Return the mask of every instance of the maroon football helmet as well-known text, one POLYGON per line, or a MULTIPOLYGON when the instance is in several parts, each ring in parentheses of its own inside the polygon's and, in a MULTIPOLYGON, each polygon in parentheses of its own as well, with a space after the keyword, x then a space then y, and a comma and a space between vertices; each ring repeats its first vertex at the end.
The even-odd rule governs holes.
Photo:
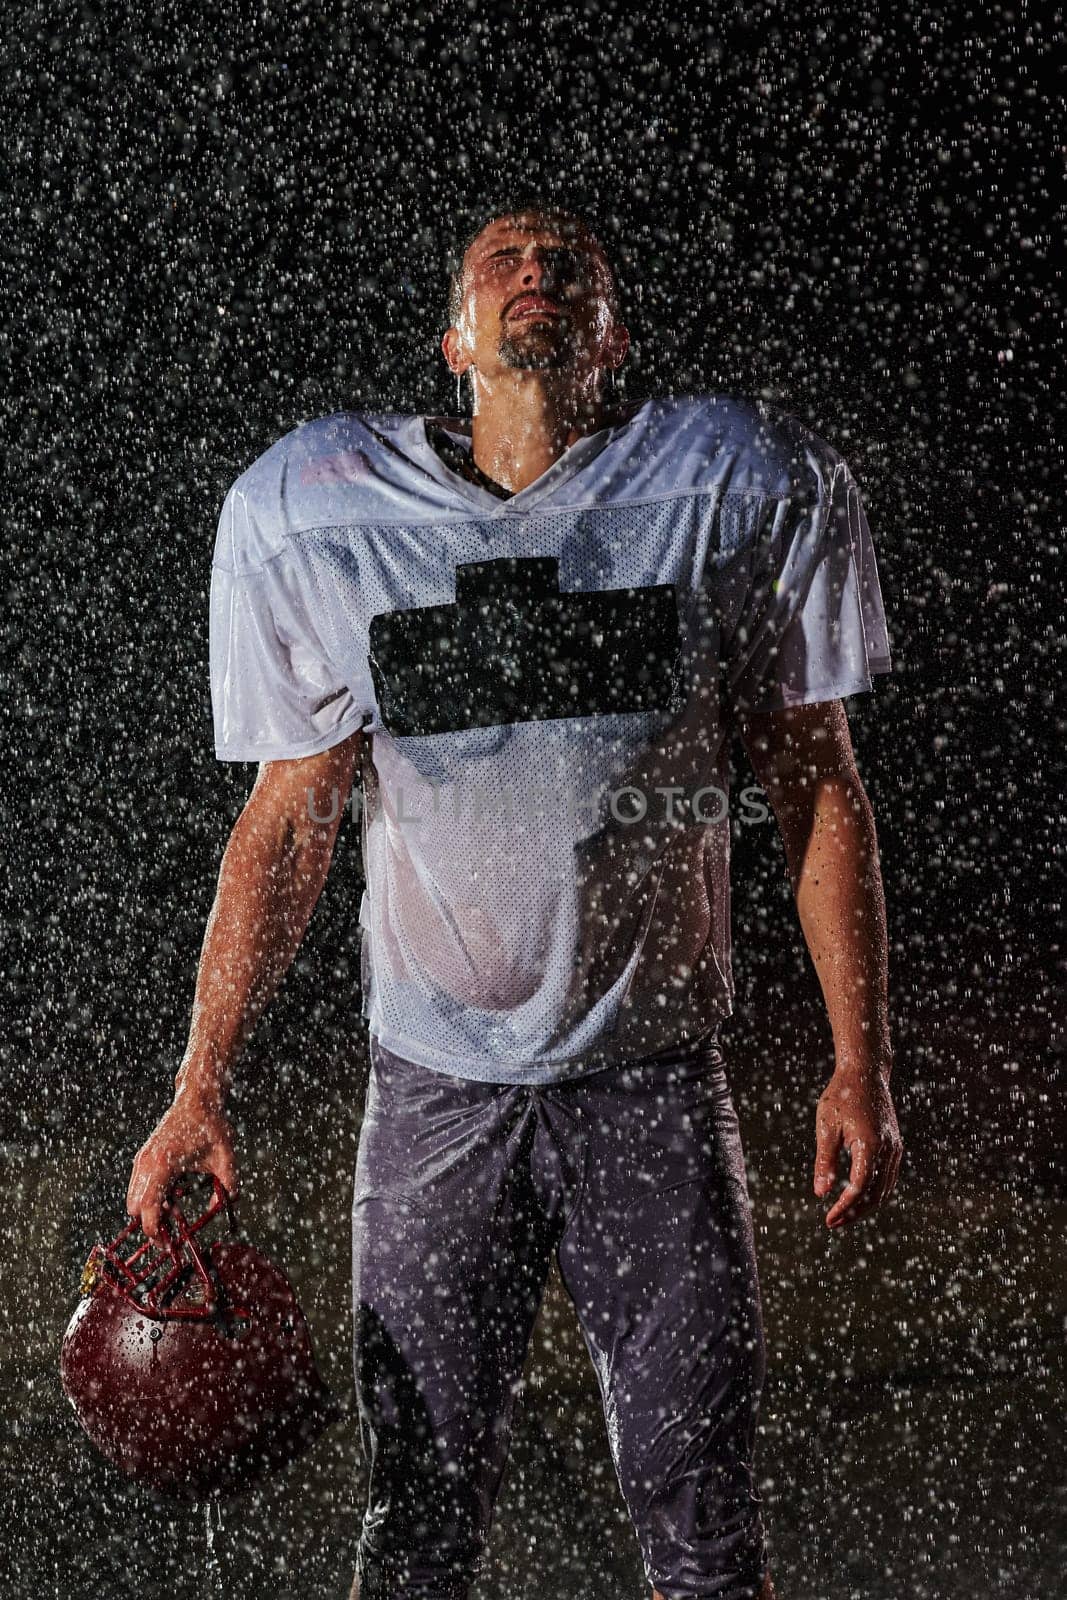
POLYGON ((229 1197, 216 1177, 212 1202, 194 1222, 179 1209, 180 1187, 164 1203, 159 1241, 144 1238, 128 1255, 124 1249, 139 1225, 132 1219, 110 1244, 94 1244, 82 1275, 82 1296, 63 1338, 60 1362, 62 1386, 92 1442, 127 1475, 165 1492, 195 1498, 237 1491, 300 1455, 342 1412, 318 1374, 306 1322, 286 1277, 250 1244, 231 1238, 205 1243, 202 1230, 225 1210, 232 1231, 235 1223, 229 1197))

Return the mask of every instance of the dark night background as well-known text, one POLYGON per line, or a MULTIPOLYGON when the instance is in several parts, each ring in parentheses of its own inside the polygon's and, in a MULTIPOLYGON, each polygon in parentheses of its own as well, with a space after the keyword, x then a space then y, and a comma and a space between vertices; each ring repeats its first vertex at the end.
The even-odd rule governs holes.
MULTIPOLYGON (((895 1096, 907 1153, 893 1205, 829 1250, 810 1191, 815 1101, 831 1069, 827 1027, 796 924, 774 828, 739 830, 734 873, 737 1004, 727 1059, 749 1157, 771 1352, 762 1451, 781 1600, 897 1594, 1055 1594, 1042 1530, 1067 1493, 1052 1425, 1063 1404, 1064 1287, 1055 1262, 1067 1205, 1063 1064, 1061 596, 1063 17, 1025 4, 908 8, 746 5, 416 6, 14 6, 5 27, 2 399, 6 437, 3 793, 7 802, 0 1131, 20 1206, 4 1230, 30 1271, 1 1295, 7 1457, 60 1439, 62 1471, 5 1466, 0 1509, 14 1594, 134 1592, 180 1594, 204 1548, 200 1524, 170 1524, 90 1458, 59 1391, 54 1362, 88 1244, 119 1225, 132 1155, 168 1101, 187 1032, 197 958, 223 848, 256 769, 214 761, 207 668, 207 597, 216 519, 226 488, 260 452, 300 421, 339 409, 450 412, 455 390, 440 353, 452 252, 473 221, 535 195, 586 212, 616 265, 633 342, 622 392, 763 394, 837 446, 858 477, 877 547, 896 670, 849 708, 860 765, 878 817, 890 922, 895 1096), (947 1418, 950 1392, 964 1409, 930 1440, 900 1410, 947 1418), (94 1494, 121 1520, 131 1555, 100 1526, 94 1494), (1045 1499, 1010 1495, 1032 1473, 1045 1499)), ((233 1103, 245 1179, 245 1226, 291 1270, 338 1390, 347 1377, 347 1204, 367 1064, 358 990, 359 833, 349 819, 299 958, 244 1058, 233 1103)), ((642 1592, 580 1349, 554 1300, 541 1335, 486 1594, 642 1592)), ((217 1546, 229 1593, 309 1594, 338 1594, 362 1505, 353 1423, 253 1505, 241 1556, 232 1511, 217 1546)))

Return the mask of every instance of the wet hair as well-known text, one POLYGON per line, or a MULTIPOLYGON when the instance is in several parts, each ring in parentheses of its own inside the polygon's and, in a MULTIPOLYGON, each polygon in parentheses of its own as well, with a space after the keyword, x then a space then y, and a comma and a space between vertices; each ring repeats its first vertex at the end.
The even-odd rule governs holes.
POLYGON ((601 255, 607 264, 610 281, 608 299, 613 318, 619 319, 620 311, 616 272, 593 225, 586 216, 536 200, 512 205, 485 213, 456 245, 449 275, 449 325, 455 325, 462 306, 462 271, 466 253, 478 237, 492 222, 518 216, 534 216, 556 225, 564 237, 576 238, 585 235, 595 239, 601 255))

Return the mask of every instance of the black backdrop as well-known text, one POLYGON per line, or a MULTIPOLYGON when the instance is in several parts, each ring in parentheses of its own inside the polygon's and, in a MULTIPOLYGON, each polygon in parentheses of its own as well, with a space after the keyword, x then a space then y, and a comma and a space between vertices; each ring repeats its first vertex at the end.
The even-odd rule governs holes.
MULTIPOLYGON (((7 468, 4 632, 7 1025, 0 1047, 4 1123, 34 1127, 101 1095, 130 1115, 130 1153, 165 1102, 186 1035, 196 960, 223 845, 255 771, 213 760, 207 670, 207 589, 216 518, 226 487, 261 450, 303 419, 341 408, 450 410, 454 391, 440 354, 450 250, 474 217, 533 194, 587 210, 617 264, 633 339, 624 392, 757 392, 796 413, 843 452, 861 484, 879 551, 896 671, 852 710, 856 744, 879 819, 891 924, 899 1093, 920 1147, 1060 1184, 1056 1009, 1062 995, 1059 759, 1063 733, 1052 703, 1064 643, 1057 573, 1059 384, 1062 125, 1056 126, 1056 21, 1022 5, 896 9, 732 5, 420 6, 121 7, 63 1, 10 12, 6 32, 3 396, 7 468)), ((814 986, 796 931, 773 828, 738 837, 735 926, 746 1076, 805 1094, 830 1062, 814 986)), ((249 1056, 305 1107, 328 1078, 343 1096, 362 1053, 354 916, 359 890, 358 828, 346 822, 332 874, 302 953, 249 1056)))

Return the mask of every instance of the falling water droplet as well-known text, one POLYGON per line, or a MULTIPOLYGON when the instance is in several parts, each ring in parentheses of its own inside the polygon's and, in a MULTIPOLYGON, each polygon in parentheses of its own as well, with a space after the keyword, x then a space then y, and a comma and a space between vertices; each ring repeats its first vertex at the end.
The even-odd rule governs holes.
POLYGON ((210 1497, 204 1502, 206 1537, 206 1557, 205 1572, 211 1582, 213 1590, 218 1593, 225 1593, 222 1571, 215 1549, 215 1532, 222 1527, 221 1507, 216 1501, 216 1521, 214 1526, 212 1520, 212 1503, 210 1497))

